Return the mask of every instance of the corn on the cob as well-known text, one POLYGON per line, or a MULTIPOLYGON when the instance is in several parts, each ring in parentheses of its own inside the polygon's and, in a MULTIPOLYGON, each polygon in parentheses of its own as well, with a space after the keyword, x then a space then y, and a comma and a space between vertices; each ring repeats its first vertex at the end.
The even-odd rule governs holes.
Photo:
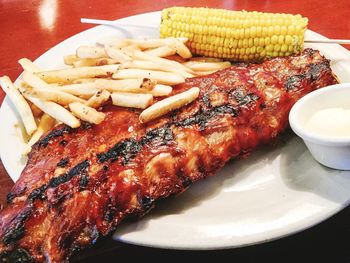
POLYGON ((300 52, 303 48, 304 36, 308 23, 308 19, 299 15, 283 14, 261 13, 263 12, 234 11, 218 9, 181 7, 171 7, 163 10, 160 31, 161 37, 185 37, 189 39, 186 44, 194 54, 236 60, 259 60, 267 57, 284 56, 300 52))

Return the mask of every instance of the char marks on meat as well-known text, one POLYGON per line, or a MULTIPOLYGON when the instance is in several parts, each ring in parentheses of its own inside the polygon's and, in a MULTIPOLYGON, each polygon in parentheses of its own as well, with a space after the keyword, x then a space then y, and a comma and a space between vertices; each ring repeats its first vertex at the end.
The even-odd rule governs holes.
POLYGON ((140 111, 106 105, 103 110, 106 114, 106 120, 99 125, 86 125, 77 129, 71 129, 62 125, 45 135, 34 147, 30 154, 28 163, 12 190, 8 195, 8 205, 0 214, 0 250, 2 262, 67 262, 74 251, 91 245, 99 236, 111 233, 122 220, 129 216, 142 216, 154 206, 156 200, 182 192, 195 181, 213 175, 230 159, 248 153, 259 145, 271 142, 288 126, 288 114, 293 104, 304 95, 316 89, 336 83, 327 59, 321 56, 318 51, 306 49, 301 55, 284 58, 275 58, 259 64, 239 64, 204 77, 192 78, 174 88, 175 93, 181 92, 195 86, 200 88, 200 96, 196 101, 180 109, 147 124, 140 124, 138 118, 140 111))

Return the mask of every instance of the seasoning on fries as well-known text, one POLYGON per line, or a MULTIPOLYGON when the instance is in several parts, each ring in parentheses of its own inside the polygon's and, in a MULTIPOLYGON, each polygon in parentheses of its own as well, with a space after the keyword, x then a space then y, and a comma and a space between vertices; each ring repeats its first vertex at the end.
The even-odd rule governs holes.
POLYGON ((103 48, 96 46, 80 46, 76 51, 76 56, 79 58, 103 58, 107 57, 105 50, 103 48))
POLYGON ((88 99, 95 94, 98 90, 96 87, 94 82, 90 82, 86 83, 69 84, 65 85, 58 85, 54 87, 55 90, 60 91, 74 95, 84 99, 88 99))
POLYGON ((75 102, 68 105, 73 114, 82 120, 85 121, 95 124, 99 124, 100 123, 104 120, 105 116, 105 114, 101 112, 99 112, 93 108, 86 105, 78 102, 75 102))
POLYGON ((120 49, 117 49, 112 47, 108 45, 105 46, 105 51, 109 57, 121 63, 132 60, 131 59, 131 57, 129 56, 124 52, 120 49))
POLYGON ((67 83, 80 78, 87 78, 104 77, 108 77, 117 71, 120 65, 116 64, 114 65, 95 66, 89 67, 81 67, 47 71, 35 72, 35 74, 43 80, 48 83, 67 83))
POLYGON ((109 92, 106 90, 99 90, 95 92, 95 93, 85 104, 90 107, 94 108, 98 108, 107 101, 110 97, 110 92, 109 92))

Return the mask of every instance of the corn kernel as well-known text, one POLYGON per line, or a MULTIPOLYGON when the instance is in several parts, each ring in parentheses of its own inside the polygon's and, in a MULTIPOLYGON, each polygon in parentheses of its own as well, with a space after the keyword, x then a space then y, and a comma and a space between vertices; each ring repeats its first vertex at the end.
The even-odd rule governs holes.
POLYGON ((262 28, 262 32, 261 36, 268 36, 268 27, 264 27, 262 28))
POLYGON ((288 50, 288 46, 286 44, 282 44, 281 46, 281 50, 282 52, 286 52, 288 50))
POLYGON ((254 43, 253 38, 249 38, 251 39, 248 39, 248 46, 250 47, 254 46, 254 43))
POLYGON ((265 49, 267 50, 265 51, 273 51, 274 49, 274 45, 270 44, 268 45, 267 45, 265 49))
POLYGON ((254 26, 253 25, 250 29, 250 35, 251 37, 255 37, 256 35, 256 27, 254 26))
POLYGON ((294 35, 296 31, 295 26, 293 25, 289 25, 288 28, 288 34, 290 35, 294 35))
POLYGON ((266 37, 264 41, 264 45, 269 45, 271 43, 271 39, 268 37, 266 37))
POLYGON ((284 42, 284 36, 283 35, 279 35, 278 38, 278 44, 283 44, 284 42))
POLYGON ((237 38, 241 39, 244 39, 244 29, 243 28, 239 30, 239 37, 237 38))
POLYGON ((237 48, 238 46, 238 40, 236 39, 235 38, 232 42, 232 48, 237 48))
POLYGON ((281 32, 281 27, 278 25, 276 25, 274 29, 274 34, 279 35, 281 32))
POLYGON ((256 53, 256 46, 252 46, 250 49, 251 53, 254 54, 256 53))
POLYGON ((230 39, 226 38, 224 41, 224 47, 229 47, 230 41, 230 39))
POLYGON ((248 39, 246 38, 244 39, 243 40, 243 47, 248 47, 248 39))
POLYGON ((277 44, 278 42, 278 36, 274 35, 271 37, 271 43, 273 44, 277 44))
POLYGON ((287 35, 288 30, 286 26, 282 25, 284 26, 281 26, 281 29, 280 34, 283 35, 287 35))
POLYGON ((259 46, 259 38, 255 37, 257 38, 254 38, 253 42, 254 46, 259 46))
POLYGON ((251 34, 250 36, 250 29, 248 28, 247 27, 244 31, 244 38, 246 39, 250 38, 251 34))
POLYGON ((292 44, 292 37, 290 35, 286 35, 285 40, 285 44, 288 45, 292 44))
POLYGON ((281 46, 279 44, 275 44, 277 45, 274 45, 274 51, 280 51, 281 50, 281 46))

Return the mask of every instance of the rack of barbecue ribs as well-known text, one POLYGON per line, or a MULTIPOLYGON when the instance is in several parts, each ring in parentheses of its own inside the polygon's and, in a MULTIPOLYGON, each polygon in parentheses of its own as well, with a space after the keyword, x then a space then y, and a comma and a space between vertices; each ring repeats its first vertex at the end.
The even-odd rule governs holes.
POLYGON ((173 94, 185 91, 192 87, 199 87, 200 94, 197 100, 182 108, 146 124, 139 123, 139 110, 118 107, 108 104, 102 107, 107 117, 100 125, 93 125, 86 123, 76 130, 64 125, 57 126, 41 138, 34 146, 30 153, 27 165, 8 196, 8 205, 0 212, 0 250, 2 262, 68 262, 73 253, 94 243, 98 237, 110 234, 124 218, 132 216, 142 216, 152 208, 157 200, 182 192, 196 181, 213 175, 231 159, 248 153, 258 146, 269 143, 288 127, 288 114, 293 104, 304 95, 314 90, 337 82, 330 68, 329 61, 316 50, 306 49, 299 55, 281 58, 274 58, 259 64, 242 63, 206 76, 187 79, 185 83, 175 86, 173 94))

